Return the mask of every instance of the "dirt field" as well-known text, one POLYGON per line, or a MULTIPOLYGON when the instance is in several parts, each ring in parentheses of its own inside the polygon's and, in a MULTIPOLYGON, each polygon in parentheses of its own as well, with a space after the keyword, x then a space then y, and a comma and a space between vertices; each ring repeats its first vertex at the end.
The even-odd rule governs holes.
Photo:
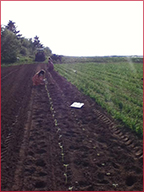
POLYGON ((1 69, 1 143, 1 187, 2 191, 90 191, 143 191, 143 143, 135 134, 125 128, 119 128, 116 122, 99 106, 92 100, 78 91, 76 87, 72 85, 68 82, 55 71, 45 74, 49 84, 42 86, 33 87, 31 79, 37 70, 46 68, 45 64, 35 64, 31 65, 26 65, 4 68, 1 69), (84 106, 80 109, 71 108, 70 105, 75 101, 84 103, 84 106))

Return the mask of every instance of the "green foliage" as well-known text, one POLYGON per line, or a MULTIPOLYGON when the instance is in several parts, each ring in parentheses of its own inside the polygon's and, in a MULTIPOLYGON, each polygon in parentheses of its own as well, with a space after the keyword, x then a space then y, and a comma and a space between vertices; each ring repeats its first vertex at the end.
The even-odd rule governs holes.
POLYGON ((6 29, 7 29, 12 32, 18 37, 16 38, 20 38, 21 36, 22 35, 17 33, 21 32, 16 30, 15 22, 14 22, 10 20, 9 21, 6 27, 6 29))
MULTIPOLYGON (((26 62, 26 63, 29 62, 30 63, 35 60, 35 56, 37 52, 37 48, 42 48, 43 46, 40 42, 39 38, 40 37, 36 36, 32 39, 33 38, 28 39, 19 34, 20 31, 17 31, 15 24, 16 23, 10 20, 7 25, 8 26, 2 27, 1 25, 1 62, 2 66, 10 64, 20 64, 26 62)), ((45 47, 44 50, 46 57, 46 61, 49 55, 50 56, 52 52, 48 47, 45 47)))
POLYGON ((1 31, 1 62, 4 63, 10 63, 10 62, 12 63, 16 61, 17 59, 17 55, 20 47, 20 43, 17 38, 15 34, 12 33, 14 32, 12 32, 5 28, 5 29, 1 31))
POLYGON ((82 91, 87 95, 88 95, 92 98, 112 115, 115 119, 119 120, 122 124, 134 130, 139 134, 143 135, 143 80, 142 82, 143 74, 143 63, 134 63, 131 61, 128 62, 112 63, 85 63, 67 64, 55 65, 55 69, 69 81, 78 87, 78 89, 82 91), (74 72, 76 69, 77 73, 74 72))
POLYGON ((28 55, 28 51, 26 47, 22 46, 21 45, 20 53, 21 55, 26 56, 28 55))
POLYGON ((99 63, 114 63, 127 62, 142 63, 143 63, 143 58, 141 58, 135 57, 137 58, 122 56, 106 56, 102 57, 98 56, 92 57, 75 57, 67 56, 63 56, 63 63, 64 63, 68 64, 67 63, 71 64, 82 63, 94 62, 99 63))
POLYGON ((20 56, 19 59, 18 63, 22 63, 20 64, 24 63, 26 64, 29 63, 33 63, 33 58, 31 58, 27 56, 28 57, 22 56, 20 56))
POLYGON ((39 38, 40 37, 36 36, 35 35, 33 44, 35 49, 38 48, 42 48, 43 46, 40 42, 39 38))
POLYGON ((47 57, 51 55, 52 53, 52 52, 49 47, 45 47, 45 49, 44 47, 45 53, 47 57))

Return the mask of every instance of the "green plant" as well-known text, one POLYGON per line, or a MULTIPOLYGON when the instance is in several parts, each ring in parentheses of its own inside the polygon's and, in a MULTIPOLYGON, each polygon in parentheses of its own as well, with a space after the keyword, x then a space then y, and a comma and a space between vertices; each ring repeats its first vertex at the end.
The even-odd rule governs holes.
POLYGON ((63 164, 63 165, 65 168, 65 172, 67 172, 67 166, 68 168, 69 164, 63 164))
POLYGON ((54 118, 55 126, 59 126, 58 125, 56 118, 55 120, 54 118))
POLYGON ((64 162, 64 153, 62 152, 61 154, 62 158, 62 162, 64 162))
POLYGON ((73 187, 71 187, 67 188, 71 191, 72 191, 73 187))
POLYGON ((67 175, 68 174, 64 173, 65 179, 65 184, 67 184, 67 175))
POLYGON ((57 132, 61 131, 60 127, 59 129, 58 127, 57 132))
POLYGON ((61 150, 61 154, 63 154, 63 145, 62 147, 61 143, 59 143, 59 146, 61 150))

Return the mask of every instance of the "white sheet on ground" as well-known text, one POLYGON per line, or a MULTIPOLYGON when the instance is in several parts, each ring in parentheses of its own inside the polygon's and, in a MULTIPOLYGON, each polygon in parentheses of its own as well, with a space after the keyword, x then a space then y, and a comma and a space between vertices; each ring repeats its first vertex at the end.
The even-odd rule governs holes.
POLYGON ((75 102, 70 106, 76 108, 81 108, 84 104, 84 103, 75 102))

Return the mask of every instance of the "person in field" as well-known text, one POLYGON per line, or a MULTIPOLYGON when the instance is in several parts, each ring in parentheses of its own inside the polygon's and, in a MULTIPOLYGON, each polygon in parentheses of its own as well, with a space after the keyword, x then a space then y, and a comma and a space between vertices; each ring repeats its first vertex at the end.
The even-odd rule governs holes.
POLYGON ((51 58, 49 56, 48 65, 48 71, 53 71, 54 70, 54 66, 51 58))
POLYGON ((38 71, 32 78, 33 83, 34 87, 36 85, 43 85, 46 83, 44 82, 45 76, 45 70, 41 69, 43 70, 38 71))

